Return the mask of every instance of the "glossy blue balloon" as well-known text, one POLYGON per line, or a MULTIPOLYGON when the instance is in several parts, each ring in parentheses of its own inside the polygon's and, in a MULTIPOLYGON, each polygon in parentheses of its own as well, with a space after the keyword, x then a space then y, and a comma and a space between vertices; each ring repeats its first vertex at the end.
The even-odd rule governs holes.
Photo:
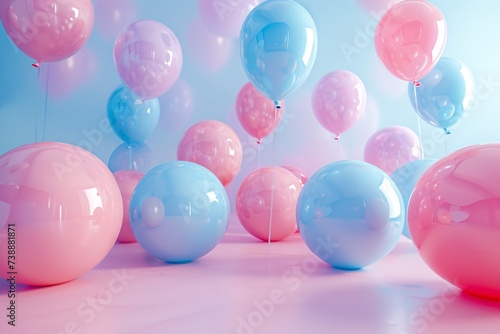
POLYGON ((248 15, 243 23, 240 35, 240 52, 243 66, 250 81, 259 92, 268 98, 276 102, 290 95, 302 85, 308 76, 315 62, 317 51, 317 32, 315 24, 310 14, 301 5, 289 0, 275 0, 271 1, 265 1, 256 6, 248 15))
POLYGON ((400 238, 404 224, 405 212, 402 197, 397 187, 389 176, 376 166, 362 161, 352 161, 348 160, 331 163, 321 168, 312 175, 304 186, 298 200, 296 213, 300 234, 307 245, 315 255, 335 268, 350 270, 360 269, 372 264, 386 256, 395 246, 400 238))
POLYGON ((413 83, 408 83, 408 92, 410 101, 413 107, 419 116, 428 123, 436 127, 444 129, 448 133, 448 129, 460 120, 471 105, 473 99, 475 86, 473 76, 469 68, 459 60, 448 57, 441 57, 430 73, 420 80, 420 87, 415 87, 413 83), (415 102, 415 93, 417 98, 417 105, 415 102))
MULTIPOLYGON (((401 166, 392 173, 391 177, 400 191, 403 199, 406 213, 408 208, 409 201, 416 184, 425 171, 435 162, 438 161, 435 159, 419 159, 417 160, 413 160, 406 163, 401 166)), ((411 236, 408 227, 407 213, 405 216, 405 221, 403 230, 402 234, 411 240, 411 236)))
POLYGON ((201 165, 185 161, 172 161, 157 166, 149 171, 139 182, 132 196, 130 206, 130 222, 134 235, 143 248, 152 255, 167 262, 180 263, 192 261, 210 252, 222 239, 228 226, 230 211, 230 204, 225 188, 214 174, 201 165))
POLYGON ((113 173, 120 170, 137 170, 145 173, 151 169, 155 165, 153 153, 147 144, 143 143, 132 143, 134 144, 123 143, 114 150, 110 156, 108 163, 108 167, 113 173))
POLYGON ((107 115, 111 126, 117 136, 125 142, 130 143, 142 142, 153 133, 158 123, 160 115, 160 106, 158 98, 147 100, 143 100, 136 96, 124 85, 120 85, 111 95, 108 100, 107 107, 107 115))

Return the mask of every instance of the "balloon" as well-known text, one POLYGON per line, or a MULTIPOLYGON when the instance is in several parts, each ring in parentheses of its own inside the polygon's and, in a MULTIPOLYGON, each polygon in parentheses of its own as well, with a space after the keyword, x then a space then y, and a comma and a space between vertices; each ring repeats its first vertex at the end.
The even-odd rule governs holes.
POLYGON ((183 63, 183 56, 181 46, 176 36, 169 28, 158 22, 150 20, 132 22, 118 36, 114 45, 114 60, 116 68, 124 84, 128 87, 138 96, 145 100, 158 97, 170 89, 176 82, 180 74, 183 63))
POLYGON ((360 269, 376 262, 386 256, 395 246, 400 238, 404 224, 405 210, 400 192, 388 175, 378 168, 362 161, 346 160, 329 164, 321 168, 312 175, 304 187, 299 197, 297 205, 297 218, 299 230, 302 238, 313 253, 322 260, 336 268, 350 270, 360 269))
POLYGON ((144 173, 150 170, 155 165, 153 154, 149 146, 144 143, 132 143, 134 144, 123 143, 114 150, 111 155, 108 162, 109 169, 114 173, 120 170, 134 170, 144 172, 144 173))
POLYGON ((239 92, 236 99, 236 111, 239 122, 248 134, 257 139, 260 144, 261 139, 272 133, 280 122, 283 115, 283 103, 280 103, 280 108, 276 108, 275 103, 261 94, 249 81, 248 83, 243 86, 239 92))
POLYGON ((123 209, 120 192, 114 177, 106 166, 95 156, 85 150, 73 145, 50 142, 42 142, 18 147, 0 156, 0 249, 0 276, 7 278, 12 269, 8 267, 8 254, 15 256, 16 283, 38 286, 54 285, 75 279, 93 268, 107 255, 116 241, 122 221, 123 209), (15 233, 15 254, 7 253, 7 246, 11 244, 15 233))
POLYGON ((376 132, 370 137, 365 145, 364 156, 364 161, 372 164, 378 167, 390 175, 400 166, 410 161, 421 158, 422 154, 422 150, 419 138, 411 129, 401 126, 391 126, 382 129, 376 132))
POLYGON ((243 23, 240 36, 240 47, 242 63, 248 78, 258 91, 268 98, 276 102, 283 99, 291 94, 299 88, 307 78, 315 62, 317 51, 317 33, 315 24, 311 16, 301 5, 289 0, 263 1, 251 11, 243 23))
POLYGON ((142 100, 133 94, 127 87, 121 85, 114 90, 108 100, 107 107, 107 116, 111 126, 116 135, 126 143, 131 143, 142 142, 154 132, 160 117, 160 105, 158 99, 142 100))
MULTIPOLYGON (((410 197, 414 189, 416 184, 425 171, 437 160, 434 159, 418 159, 407 162, 395 170, 391 175, 392 179, 400 191, 404 202, 405 210, 407 209, 410 197)), ((407 215, 406 214, 405 222, 402 234, 411 240, 411 236, 409 232, 408 225, 407 215)))
POLYGON ((208 168, 211 172, 215 174, 224 186, 230 183, 238 173, 240 169, 242 161, 242 147, 239 138, 232 128, 224 123, 213 120, 208 120, 197 123, 189 128, 184 134, 179 143, 177 149, 177 156, 178 160, 184 160, 196 163, 208 168))
POLYGON ((438 8, 430 2, 419 0, 408 0, 397 3, 388 10, 378 22, 375 33, 375 48, 378 56, 382 62, 392 74, 401 79, 419 85, 418 81, 431 71, 441 56, 446 44, 447 27, 444 17, 438 8))
POLYGON ((201 20, 206 27, 214 34, 226 38, 238 38, 239 36, 242 25, 249 12, 259 4, 263 0, 240 0, 236 1, 228 0, 198 0, 198 8, 201 20))
POLYGON ((205 168, 197 164, 189 162, 173 161, 159 165, 146 174, 138 184, 132 196, 130 205, 131 225, 135 236, 140 245, 150 254, 162 260, 169 262, 179 263, 192 261, 210 252, 220 241, 224 235, 228 225, 229 217, 229 201, 225 189, 215 175, 205 168))
POLYGON ((449 128, 458 122, 471 105, 474 97, 474 78, 469 68, 459 60, 448 57, 442 57, 437 63, 435 67, 420 81, 421 86, 417 88, 410 84, 408 88, 408 93, 412 106, 420 117, 428 123, 436 127, 443 128, 447 133, 449 128), (415 95, 417 99, 417 105, 415 102, 415 95))
POLYGON ((236 200, 236 211, 241 225, 252 235, 264 241, 279 241, 286 238, 294 233, 296 229, 295 209, 302 186, 296 176, 289 171, 281 167, 266 167, 254 171, 244 179, 237 193, 236 200))
POLYGON ((312 107, 316 118, 323 127, 330 132, 336 135, 336 140, 342 132, 343 133, 354 125, 359 119, 365 110, 367 98, 366 94, 366 90, 363 83, 359 77, 353 73, 348 71, 333 71, 323 76, 317 83, 313 91, 312 100, 312 107))
POLYGON ((423 260, 437 275, 466 292, 482 297, 500 300, 500 263, 497 258, 500 253, 500 168, 500 143, 469 146, 459 150, 437 161, 420 178, 410 199, 408 213, 408 223, 413 242, 423 260))
POLYGON ((144 175, 144 173, 142 172, 130 170, 120 170, 113 174, 116 180, 119 187, 122 198, 123 206, 123 218, 120 232, 117 240, 122 243, 127 243, 136 242, 136 240, 130 225, 129 213, 130 203, 133 191, 135 190, 135 188, 144 175))
POLYGON ((63 60, 76 53, 87 41, 92 31, 94 22, 94 12, 91 0, 74 0, 70 1, 52 0, 41 1, 29 0, 12 0, 2 15, 2 23, 7 33, 17 47, 28 56, 37 61, 36 67, 43 62, 51 62, 63 60))
POLYGON ((194 94, 190 84, 186 81, 180 78, 170 90, 158 98, 160 103, 160 125, 166 129, 169 133, 184 130, 184 128, 189 122, 192 116, 194 108, 194 94))

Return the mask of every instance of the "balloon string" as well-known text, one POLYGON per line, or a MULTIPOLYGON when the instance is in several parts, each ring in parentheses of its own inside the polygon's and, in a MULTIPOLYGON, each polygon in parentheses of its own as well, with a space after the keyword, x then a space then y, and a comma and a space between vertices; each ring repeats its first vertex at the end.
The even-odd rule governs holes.
POLYGON ((419 114, 419 110, 417 94, 417 87, 421 86, 419 82, 418 85, 415 82, 413 88, 414 94, 414 98, 415 108, 417 112, 417 120, 418 132, 421 148, 421 159, 423 159, 425 158, 424 149, 422 142, 421 122, 419 114))
MULTIPOLYGON (((272 222, 274 202, 274 181, 275 167, 274 167, 276 155, 276 132, 274 129, 273 133, 273 137, 272 140, 273 144, 272 149, 272 159, 271 164, 272 168, 271 181, 271 188, 270 211, 269 226, 268 237, 268 254, 270 254, 270 247, 272 227, 272 222)), ((277 118, 278 110, 280 107, 278 100, 275 103, 274 124, 276 124, 277 118)))
MULTIPOLYGON (((35 139, 34 137, 35 142, 39 142, 38 133, 39 122, 40 114, 41 113, 38 109, 35 114, 35 125, 34 129, 35 135, 35 139)), ((36 67, 34 66, 37 70, 37 99, 36 97, 37 104, 40 99, 41 90, 40 67, 36 67)))
POLYGON ((260 169, 261 167, 261 140, 258 140, 257 145, 257 169, 260 169))
POLYGON ((449 140, 447 140, 449 132, 445 130, 444 146, 445 150, 445 156, 448 155, 448 145, 447 141, 449 140))
POLYGON ((48 100, 49 83, 50 71, 50 63, 46 63, 47 71, 46 81, 45 90, 45 97, 43 113, 42 138, 40 139, 45 142, 46 122, 47 118, 48 100))
POLYGON ((36 101, 42 106, 38 109, 35 115, 35 142, 45 141, 45 135, 46 121, 48 101, 48 91, 50 68, 50 64, 48 63, 46 64, 47 72, 45 80, 45 91, 44 100, 40 101, 42 97, 41 92, 43 84, 42 83, 43 78, 41 74, 41 66, 36 66, 37 72, 37 97, 36 101))

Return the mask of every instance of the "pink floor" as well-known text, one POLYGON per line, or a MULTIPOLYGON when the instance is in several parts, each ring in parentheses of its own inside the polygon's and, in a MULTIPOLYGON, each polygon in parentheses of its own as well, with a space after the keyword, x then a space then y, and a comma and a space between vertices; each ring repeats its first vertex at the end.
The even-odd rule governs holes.
MULTIPOLYGON (((233 217, 224 240, 207 255, 192 263, 175 265, 163 263, 149 255, 137 244, 117 244, 108 256, 95 268, 76 280, 56 286, 41 288, 18 286, 16 328, 8 326, 3 314, 0 333, 66 334, 83 333, 99 334, 130 333, 229 333, 361 333, 378 334, 431 333, 500 333, 500 302, 481 299, 464 294, 438 277, 424 264, 410 241, 403 237, 390 255, 364 270, 348 272, 333 269, 312 254, 297 233, 284 241, 268 245, 250 236, 233 217)), ((6 281, 0 283, 2 300, 6 302, 6 281)))

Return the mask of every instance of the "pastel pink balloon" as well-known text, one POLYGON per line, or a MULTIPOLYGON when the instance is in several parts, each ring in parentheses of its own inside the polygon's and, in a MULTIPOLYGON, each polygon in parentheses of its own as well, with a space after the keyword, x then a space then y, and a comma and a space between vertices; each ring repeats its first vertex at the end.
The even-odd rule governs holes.
POLYGON ((73 145, 49 142, 43 142, 19 147, 0 156, 0 248, 4 250, 0 254, 0 276, 6 278, 9 272, 6 249, 13 232, 16 237, 15 261, 16 283, 44 286, 62 283, 76 278, 93 268, 106 256, 116 242, 122 222, 123 208, 120 190, 112 173, 101 160, 87 151, 73 145))
POLYGON ((213 34, 227 38, 237 38, 239 37, 242 25, 245 19, 252 9, 256 7, 263 0, 198 0, 198 9, 202 21, 213 34))
POLYGON ((94 12, 91 0, 46 0, 42 1, 36 0, 11 0, 3 11, 2 23, 7 33, 17 47, 27 55, 37 61, 37 66, 43 62, 51 62, 63 60, 77 52, 87 41, 92 31, 94 23, 94 12))
POLYGON ((281 167, 264 167, 253 172, 244 179, 237 193, 236 200, 236 210, 238 218, 243 227, 252 235, 264 241, 279 241, 286 238, 294 233, 297 229, 295 212, 298 198, 302 189, 302 185, 296 176, 286 169, 281 167), (271 230, 269 227, 271 222, 271 230))
POLYGON ((446 44, 447 30, 445 18, 438 8, 430 2, 419 0, 408 0, 397 3, 386 12, 377 24, 374 38, 376 51, 379 58, 392 74, 403 80, 415 83, 431 71, 441 56, 446 44))
POLYGON ((129 212, 130 202, 133 192, 135 188, 144 175, 144 173, 139 171, 129 170, 120 170, 113 174, 116 180, 119 187, 122 198, 123 206, 123 218, 120 232, 117 240, 122 243, 136 242, 136 239, 131 228, 129 216, 129 212))
POLYGON ((263 95, 248 81, 240 90, 237 96, 235 106, 238 119, 245 131, 260 142, 262 138, 266 137, 274 131, 281 120, 284 112, 283 101, 279 102, 280 108, 276 108, 275 102, 263 95))
POLYGON ((242 161, 242 147, 239 138, 232 128, 224 123, 213 120, 208 120, 197 123, 189 128, 184 134, 178 145, 177 152, 177 159, 197 163, 205 167, 215 174, 224 186, 230 183, 240 170, 242 161))
POLYGON ((95 19, 96 27, 99 31, 99 35, 109 39, 115 40, 116 36, 129 24, 136 21, 137 14, 137 10, 136 6, 132 0, 100 0, 94 1, 95 13, 95 19))
POLYGON ((360 78, 352 72, 340 70, 331 72, 323 76, 318 82, 313 90, 312 99, 312 105, 313 111, 318 121, 324 128, 338 137, 342 133, 343 133, 354 125, 365 111, 366 101, 366 90, 364 85, 360 78))
POLYGON ((397 168, 410 161, 421 158, 422 152, 420 141, 417 135, 411 129, 401 126, 390 126, 382 129, 376 132, 370 137, 365 145, 364 156, 365 161, 378 167, 388 174, 391 175, 397 168))
POLYGON ((170 89, 164 94, 158 98, 160 103, 160 117, 159 124, 165 128, 169 133, 183 131, 193 115, 194 105, 195 100, 193 91, 189 83, 181 78, 180 77, 171 89, 170 89))
POLYGON ((421 257, 436 274, 466 292, 482 297, 500 300, 500 264, 498 256, 500 249, 500 143, 469 146, 459 150, 435 162, 421 177, 416 185, 409 202, 408 213, 409 231, 421 257))
POLYGON ((118 36, 114 45, 114 60, 116 68, 124 84, 140 97, 144 99, 152 99, 160 96, 170 89, 176 82, 180 74, 183 63, 183 55, 181 46, 174 32, 164 25, 156 21, 148 20, 134 22, 128 25, 118 36))

